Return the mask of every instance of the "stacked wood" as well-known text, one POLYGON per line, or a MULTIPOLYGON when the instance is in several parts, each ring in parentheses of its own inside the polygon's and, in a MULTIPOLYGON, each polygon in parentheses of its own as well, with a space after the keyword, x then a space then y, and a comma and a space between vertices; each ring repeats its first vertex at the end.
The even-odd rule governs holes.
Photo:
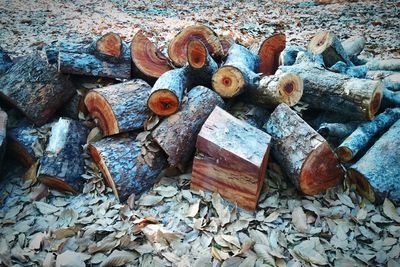
POLYGON ((263 41, 258 51, 258 55, 260 59, 260 63, 259 72, 265 75, 274 75, 279 66, 279 59, 281 52, 285 49, 286 43, 286 36, 283 34, 276 34, 263 41))
POLYGON ((398 120, 400 119, 400 108, 393 109, 388 109, 384 112, 376 116, 374 120, 361 124, 354 132, 350 134, 336 150, 337 155, 342 162, 348 162, 352 160, 358 153, 364 149, 372 142, 373 138, 381 134, 385 131, 398 120))
POLYGON ((151 81, 154 81, 160 77, 164 73, 168 71, 173 69, 168 58, 145 36, 144 32, 140 30, 135 35, 132 40, 130 48, 132 60, 137 73, 144 79, 151 81))
POLYGON ((299 191, 311 195, 316 194, 336 185, 343 179, 344 173, 334 153, 328 144, 326 140, 285 104, 280 104, 271 115, 269 120, 266 125, 266 130, 272 137, 272 154, 279 163, 289 178, 299 191))
POLYGON ((9 55, 0 47, 0 75, 4 74, 13 64, 13 62, 9 55))
POLYGON ((161 148, 165 151, 168 156, 168 161, 170 165, 184 170, 186 164, 192 157, 194 153, 196 137, 207 118, 216 106, 223 107, 224 105, 222 98, 210 89, 202 86, 196 86, 188 93, 186 102, 182 104, 181 110, 165 119, 152 131, 152 136, 161 148))
POLYGON ((329 68, 330 71, 346 74, 346 75, 357 78, 365 78, 368 71, 368 69, 365 65, 355 66, 350 66, 345 63, 341 61, 339 61, 329 68))
POLYGON ((81 177, 85 173, 84 164, 84 159, 82 155, 83 150, 82 146, 86 143, 86 140, 89 130, 78 121, 60 118, 60 120, 52 126, 50 138, 44 155, 41 159, 37 175, 39 180, 48 186, 64 191, 70 192, 75 194, 81 191, 83 186, 83 181, 81 177))
POLYGON ((6 137, 7 119, 7 113, 0 109, 0 171, 2 166, 2 161, 5 153, 6 147, 6 137))
POLYGON ((368 151, 356 164, 352 165, 348 172, 351 183, 356 185, 357 191, 372 202, 381 203, 387 197, 400 204, 400 185, 399 181, 400 177, 400 149, 399 151, 400 141, 399 135, 400 131, 400 119, 390 127, 390 128, 368 151))
POLYGON ((124 203, 132 193, 137 197, 142 193, 150 188, 154 183, 156 178, 167 165, 166 157, 160 148, 153 146, 151 150, 147 150, 147 156, 142 154, 145 148, 139 140, 135 140, 135 136, 131 134, 123 134, 118 136, 108 137, 89 145, 87 149, 103 174, 106 184, 111 187, 118 200, 124 203))
POLYGON ((212 86, 215 91, 223 97, 231 98, 240 94, 246 89, 258 87, 260 76, 257 74, 259 66, 259 60, 258 56, 254 54, 243 46, 234 43, 229 49, 227 58, 225 64, 212 76, 212 86))
POLYGON ((33 149, 35 144, 39 144, 40 137, 37 129, 29 125, 24 125, 19 127, 9 129, 7 133, 7 143, 8 143, 7 147, 8 153, 23 164, 24 166, 28 168, 38 161, 38 157, 33 149))
POLYGON ((171 41, 168 47, 168 53, 169 57, 176 67, 183 67, 187 62, 187 46, 190 40, 195 39, 200 40, 206 47, 211 56, 216 58, 220 58, 223 54, 223 49, 218 37, 214 31, 210 28, 204 25, 193 25, 185 28, 174 37, 171 41))
POLYGON ((259 106, 254 105, 242 102, 238 102, 228 109, 229 113, 233 115, 235 117, 249 124, 254 127, 261 129, 269 118, 270 114, 267 110, 259 106))
POLYGON ((84 102, 91 116, 100 128, 105 136, 142 129, 148 113, 146 102, 150 94, 151 88, 147 83, 139 79, 135 79, 135 80, 91 90, 86 96, 84 102))
POLYGON ((279 58, 279 65, 283 65, 288 66, 295 64, 296 59, 299 52, 303 52, 307 51, 302 47, 298 46, 288 46, 280 53, 279 58))
POLYGON ((342 44, 343 48, 347 55, 352 61, 353 62, 356 57, 363 51, 364 47, 365 47, 366 41, 365 37, 363 36, 355 35, 357 36, 353 36, 343 41, 342 44))
POLYGON ((0 77, 0 97, 8 103, 20 110, 25 116, 35 124, 39 126, 44 124, 51 119, 56 110, 72 97, 75 91, 73 86, 68 76, 60 75, 55 68, 47 64, 47 62, 41 58, 39 54, 32 54, 22 59, 13 65, 4 75, 0 77))
POLYGON ((254 211, 256 207, 260 191, 262 187, 268 159, 271 137, 262 131, 234 117, 217 106, 207 120, 201 129, 196 142, 197 152, 193 162, 193 167, 191 185, 192 190, 203 190, 217 192, 221 194, 221 196, 243 208, 254 211))

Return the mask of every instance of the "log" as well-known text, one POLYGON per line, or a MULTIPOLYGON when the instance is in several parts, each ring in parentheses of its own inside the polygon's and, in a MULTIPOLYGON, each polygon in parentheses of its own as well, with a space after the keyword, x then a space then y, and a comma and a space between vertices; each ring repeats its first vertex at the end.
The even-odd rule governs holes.
POLYGON ((346 74, 346 75, 357 78, 365 78, 368 71, 367 67, 365 65, 355 66, 349 66, 345 63, 341 61, 340 61, 336 63, 331 67, 330 66, 329 70, 334 72, 346 74))
POLYGON ((325 139, 310 126, 285 104, 280 104, 271 115, 269 120, 266 125, 266 130, 272 137, 272 154, 281 166, 297 189, 305 194, 312 195, 317 194, 329 188, 336 186, 343 178, 344 172, 337 158, 325 139))
POLYGON ((368 71, 366 74, 366 78, 372 79, 375 80, 382 80, 385 88, 386 89, 393 91, 400 91, 400 74, 399 72, 387 71, 368 71))
POLYGON ((123 43, 120 36, 119 35, 115 33, 109 32, 99 38, 95 41, 95 51, 100 54, 106 56, 113 58, 120 58, 123 52, 123 43))
POLYGON ((400 107, 400 91, 395 92, 387 89, 384 89, 383 94, 382 103, 382 107, 385 108, 400 107))
POLYGON ((355 78, 352 78, 346 75, 327 71, 315 65, 302 63, 291 66, 282 66, 280 67, 283 72, 297 73, 304 82, 302 101, 308 104, 312 108, 336 112, 355 119, 367 119, 371 120, 379 109, 383 92, 383 87, 382 82, 355 78))
POLYGON ((228 35, 222 35, 218 37, 220 38, 219 39, 223 50, 223 57, 226 57, 231 46, 231 45, 235 43, 235 41, 232 36, 228 35))
POLYGON ((270 115, 270 112, 269 112, 265 109, 259 106, 254 105, 242 102, 238 102, 228 109, 229 113, 235 117, 251 125, 252 126, 262 130, 262 128, 268 119, 270 115))
POLYGON ((4 74, 6 71, 12 67, 13 63, 12 59, 10 57, 7 52, 3 50, 4 49, 0 47, 0 75, 4 74))
POLYGON ((329 138, 327 137, 338 139, 342 139, 342 140, 347 137, 352 133, 355 131, 359 124, 359 122, 355 121, 351 122, 343 123, 336 122, 338 123, 321 123, 317 131, 322 136, 325 138, 329 138))
POLYGON ((212 90, 202 86, 197 86, 190 90, 187 96, 188 98, 186 102, 182 104, 181 110, 165 119, 152 131, 151 135, 158 144, 165 152, 168 156, 168 161, 171 166, 180 168, 183 172, 187 163, 192 157, 194 153, 196 137, 207 118, 216 106, 223 107, 224 103, 221 97, 212 90))
POLYGON ((80 118, 80 113, 84 115, 88 114, 88 111, 85 105, 84 100, 85 97, 87 92, 83 90, 76 90, 76 91, 72 98, 60 109, 60 113, 62 116, 77 120, 80 118))
POLYGON ((348 171, 350 183, 356 185, 356 190, 362 195, 374 203, 382 203, 386 197, 400 204, 400 163, 400 153, 399 149, 400 145, 400 140, 399 136, 400 130, 400 119, 390 127, 390 128, 368 151, 359 161, 350 167, 348 171))
POLYGON ((200 190, 218 192, 221 196, 243 208, 252 211, 256 209, 258 198, 263 184, 269 153, 271 137, 264 132, 234 117, 217 106, 202 127, 196 142, 197 152, 193 162, 191 189, 196 191, 200 190))
POLYGON ((385 59, 387 60, 372 59, 367 62, 366 65, 369 70, 373 70, 392 71, 400 71, 400 59, 385 59))
POLYGON ((115 195, 120 202, 125 202, 132 193, 137 197, 151 187, 154 183, 156 178, 167 165, 166 157, 160 148, 153 145, 152 150, 147 150, 145 148, 140 141, 135 140, 135 136, 131 134, 123 134, 118 136, 108 137, 103 139, 89 145, 88 150, 90 154, 102 173, 106 184, 111 187, 115 195), (147 151, 145 155, 142 155, 142 149, 147 151))
POLYGON ((279 65, 291 66, 291 65, 295 64, 296 59, 299 52, 306 52, 306 49, 302 48, 304 47, 296 46, 288 46, 290 47, 285 47, 285 49, 280 53, 279 58, 279 65))
POLYGON ((285 49, 286 43, 286 36, 283 34, 276 34, 263 41, 258 51, 258 55, 260 59, 260 63, 259 72, 265 75, 274 75, 279 66, 279 57, 281 52, 285 49))
POLYGON ((231 98, 240 94, 246 89, 258 87, 260 76, 257 74, 259 66, 259 60, 258 56, 254 54, 244 47, 234 43, 230 48, 228 54, 225 64, 212 76, 212 86, 215 91, 223 97, 231 98))
POLYGON ((19 127, 9 129, 7 133, 7 150, 13 158, 17 159, 20 162, 27 168, 31 167, 32 165, 36 163, 39 158, 36 154, 33 148, 36 143, 40 145, 40 139, 39 130, 31 125, 26 124, 19 127))
POLYGON ((355 35, 357 36, 353 36, 343 41, 342 44, 344 50, 351 60, 354 58, 356 58, 363 50, 365 46, 366 42, 366 41, 365 37, 360 35, 355 35))
POLYGON ((147 103, 148 108, 156 114, 162 116, 168 116, 178 111, 179 107, 181 103, 184 91, 189 88, 190 81, 188 76, 189 70, 187 67, 171 70, 161 75, 154 85, 150 93, 147 103))
POLYGON ((6 112, 4 112, 0 107, 0 170, 1 170, 3 158, 5 154, 6 148, 6 136, 7 130, 6 132, 7 126, 7 121, 8 117, 6 112))
POLYGON ((86 96, 84 102, 91 116, 102 131, 105 136, 141 129, 143 128, 149 110, 147 109, 146 102, 150 94, 151 88, 147 83, 139 79, 135 79, 135 80, 91 90, 86 96))
POLYGON ((400 108, 395 108, 393 109, 387 109, 382 113, 375 117, 374 120, 361 124, 354 132, 350 134, 336 150, 337 155, 342 162, 348 162, 352 160, 357 154, 357 153, 366 148, 371 142, 373 138, 381 134, 394 124, 398 120, 400 119, 400 108))
POLYGON ((48 65, 46 61, 37 54, 31 54, 13 65, 6 74, 0 77, 0 97, 8 103, 20 110, 24 115, 36 125, 39 126, 44 124, 51 119, 56 110, 72 97, 75 91, 69 77, 58 73, 56 69, 52 66, 48 65))
POLYGON ((168 47, 168 54, 175 66, 179 67, 183 67, 187 62, 187 46, 189 41, 193 39, 197 39, 201 41, 206 46, 208 51, 212 57, 216 58, 220 58, 223 54, 223 49, 218 37, 214 31, 210 28, 204 25, 195 25, 193 26, 189 26, 185 28, 174 37, 171 41, 168 47))
POLYGON ((350 59, 337 36, 331 32, 327 31, 321 31, 314 36, 311 40, 308 45, 308 51, 314 55, 322 55, 325 65, 325 66, 329 68, 339 61, 344 61, 347 65, 352 66, 353 64, 350 59))
POLYGON ((153 82, 157 79, 164 73, 168 71, 173 69, 168 58, 146 37, 143 31, 139 30, 135 35, 132 40, 130 48, 131 52, 132 61, 136 70, 139 75, 138 76, 150 82, 153 82))
POLYGON ((83 180, 81 177, 85 172, 82 146, 86 143, 86 140, 89 130, 78 121, 60 118, 59 121, 52 126, 50 138, 44 154, 40 161, 40 165, 37 174, 40 181, 48 186, 62 191, 66 191, 75 194, 81 192, 83 185, 83 180))

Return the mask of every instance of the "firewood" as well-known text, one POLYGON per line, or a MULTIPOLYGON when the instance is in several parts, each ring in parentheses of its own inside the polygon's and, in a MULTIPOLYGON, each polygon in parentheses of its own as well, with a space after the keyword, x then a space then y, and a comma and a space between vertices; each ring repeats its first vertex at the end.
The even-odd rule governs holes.
POLYGON ((227 56, 229 50, 233 43, 234 45, 235 41, 232 36, 228 35, 223 35, 218 37, 222 46, 223 52, 223 57, 227 56))
POLYGON ((362 195, 372 202, 382 203, 386 196, 387 197, 400 204, 400 185, 399 181, 400 177, 400 140, 399 136, 400 130, 400 120, 397 120, 384 135, 381 136, 378 140, 358 162, 351 166, 348 171, 350 183, 356 185, 356 190, 362 195))
POLYGON ((349 57, 351 59, 352 59, 358 56, 363 50, 365 46, 366 42, 366 40, 364 36, 363 36, 357 35, 359 36, 354 36, 347 39, 342 42, 342 45, 344 50, 349 57))
POLYGON ((214 31, 208 27, 203 25, 196 25, 192 26, 189 26, 185 28, 174 37, 171 41, 168 47, 168 54, 175 66, 179 67, 183 67, 187 62, 187 45, 191 39, 197 39, 201 41, 206 46, 208 51, 212 57, 218 58, 223 55, 223 49, 218 37, 214 31))
POLYGON ((339 61, 329 68, 329 70, 334 72, 346 74, 346 75, 357 78, 365 78, 368 71, 368 69, 365 65, 355 66, 349 66, 345 63, 341 61, 339 61))
POLYGON ((9 56, 6 51, 4 51, 0 46, 0 75, 4 74, 13 64, 13 62, 11 58, 9 56))
POLYGON ((377 80, 382 80, 385 88, 386 89, 393 91, 400 91, 400 74, 399 72, 389 71, 368 71, 366 74, 366 78, 377 80))
POLYGON ((40 137, 38 133, 38 129, 35 129, 32 125, 27 124, 14 128, 9 129, 7 133, 7 149, 11 156, 21 162, 24 166, 28 168, 34 164, 39 159, 35 152, 33 148, 36 142, 38 145, 40 137))
POLYGON ((396 107, 400 107, 400 91, 395 92, 387 89, 384 89, 383 94, 382 103, 382 107, 387 108, 396 107))
POLYGON ((279 58, 279 65, 283 65, 288 66, 295 64, 296 58, 299 52, 303 52, 307 51, 302 47, 298 46, 288 46, 280 53, 279 58))
POLYGON ((285 104, 280 104, 271 115, 269 120, 266 125, 266 130, 272 137, 272 154, 281 166, 289 178, 299 191, 310 195, 317 194, 327 189, 336 185, 342 180, 344 173, 334 153, 328 144, 326 140, 285 104))
POLYGON ((55 68, 51 66, 37 54, 33 54, 24 58, 15 64, 8 70, 6 74, 0 77, 0 96, 19 110, 30 120, 35 124, 39 126, 44 124, 51 119, 56 110, 72 97, 74 93, 74 88, 68 76, 59 74, 55 68))
POLYGON ((246 48, 237 44, 233 44, 229 49, 227 58, 225 64, 212 76, 212 86, 215 91, 223 97, 230 98, 238 95, 246 89, 258 87, 260 76, 257 74, 259 66, 259 60, 258 56, 254 54, 246 48))
POLYGON ((184 170, 186 164, 191 159, 195 149, 195 141, 201 127, 215 107, 216 106, 223 107, 224 103, 221 97, 212 90, 202 86, 195 86, 187 95, 188 98, 186 102, 182 104, 181 110, 165 119, 152 131, 152 136, 161 148, 165 151, 168 156, 168 161, 170 165, 184 170))
POLYGON ((249 124, 254 127, 261 129, 269 118, 270 114, 267 110, 259 106, 254 105, 242 102, 238 102, 228 109, 229 113, 233 115, 235 117, 249 124))
POLYGON ((7 113, 0 109, 0 169, 1 171, 2 161, 5 153, 6 147, 6 137, 7 119, 7 113))
POLYGON ((280 67, 283 72, 289 72, 298 74, 304 83, 302 101, 308 104, 312 108, 336 112, 355 119, 367 119, 371 120, 379 109, 381 100, 383 93, 383 86, 382 82, 355 78, 351 78, 347 75, 331 72, 323 69, 315 65, 302 63, 304 64, 296 64, 292 66, 282 66, 280 67))
POLYGON ((83 181, 81 177, 84 173, 84 159, 82 154, 83 150, 82 147, 86 142, 86 138, 88 134, 89 130, 78 121, 60 118, 60 120, 52 126, 50 138, 44 155, 41 159, 38 171, 38 179, 43 183, 58 190, 70 192, 75 194, 81 191, 83 186, 83 181))
POLYGON ((145 36, 144 32, 140 30, 135 35, 132 40, 130 48, 132 60, 134 64, 134 67, 139 74, 138 76, 150 82, 154 81, 158 78, 164 73, 168 71, 173 69, 170 63, 168 58, 145 36))
POLYGON ((325 65, 328 68, 334 65, 336 62, 341 61, 345 62, 347 65, 352 66, 353 64, 350 60, 340 41, 336 35, 331 32, 327 31, 321 31, 314 36, 311 40, 308 45, 308 51, 315 55, 322 55, 325 65))
POLYGON ((125 202, 132 193, 137 197, 145 191, 149 189, 154 183, 156 178, 167 165, 166 157, 160 148, 153 145, 151 150, 147 150, 139 140, 135 140, 134 134, 121 134, 121 135, 105 138, 89 145, 88 150, 104 177, 106 184, 111 187, 115 195, 120 202, 125 202), (146 150, 146 154, 142 156, 142 150, 146 150))
POLYGON ((339 122, 335 123, 321 123, 317 131, 320 134, 325 138, 331 137, 338 139, 342 139, 342 140, 347 137, 352 133, 355 131, 359 124, 359 122, 355 121, 354 122, 340 123, 339 122))
POLYGON ((111 32, 102 36, 95 41, 95 51, 96 51, 100 54, 105 56, 109 56, 115 58, 120 58, 123 52, 123 43, 119 35, 111 32))
POLYGON ((88 111, 85 105, 84 100, 86 93, 85 91, 81 90, 77 90, 71 99, 60 109, 60 113, 62 116, 67 117, 78 120, 79 118, 79 114, 81 113, 85 115, 89 112, 88 111))
POLYGON ((218 192, 225 198, 243 208, 254 211, 257 205, 258 198, 263 184, 269 153, 271 137, 264 132, 234 117, 217 106, 202 127, 196 142, 197 152, 193 162, 193 167, 191 185, 191 189, 218 192))
POLYGON ((342 162, 348 162, 352 160, 357 154, 359 152, 364 149, 370 144, 372 139, 387 130, 391 126, 398 120, 400 119, 400 108, 396 108, 394 109, 388 109, 384 112, 375 117, 374 120, 361 124, 354 132, 350 134, 336 150, 337 155, 342 162))
POLYGON ((259 50, 258 51, 258 55, 260 59, 260 63, 259 72, 265 75, 274 75, 279 66, 279 57, 281 52, 285 49, 286 43, 286 36, 283 34, 276 34, 263 41, 259 50))
POLYGON ((400 59, 385 59, 387 60, 372 59, 367 62, 366 65, 369 70, 374 70, 393 71, 400 71, 400 59))

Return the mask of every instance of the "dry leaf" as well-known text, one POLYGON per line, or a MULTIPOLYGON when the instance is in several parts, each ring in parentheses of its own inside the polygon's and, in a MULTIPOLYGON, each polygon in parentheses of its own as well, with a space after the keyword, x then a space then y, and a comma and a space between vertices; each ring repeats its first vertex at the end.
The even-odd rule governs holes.
POLYGON ((400 223, 400 217, 394 205, 390 200, 386 198, 383 204, 383 211, 386 216, 391 219, 398 223, 400 223))
POLYGON ((146 195, 145 196, 139 199, 139 205, 142 206, 153 206, 159 203, 163 200, 164 197, 160 196, 146 195))
POLYGON ((302 232, 303 233, 307 231, 307 219, 306 215, 301 207, 296 207, 293 209, 292 216, 292 222, 298 231, 302 232))
POLYGON ((100 267, 104 267, 121 266, 129 263, 133 263, 138 257, 138 255, 134 253, 126 251, 114 250, 100 265, 100 267))
POLYGON ((87 139, 86 143, 88 144, 93 143, 103 138, 103 134, 100 128, 96 127, 94 127, 89 133, 87 137, 87 139))
POLYGON ((161 186, 154 189, 154 191, 155 191, 160 195, 164 197, 172 197, 178 193, 178 191, 176 187, 170 186, 161 186))
POLYGON ((54 267, 56 263, 56 255, 55 257, 54 253, 48 252, 44 260, 43 261, 42 266, 45 267, 54 267))
POLYGON ((317 245, 315 239, 311 239, 313 240, 307 240, 302 242, 298 245, 294 247, 293 251, 302 259, 307 262, 310 263, 318 265, 327 265, 328 263, 325 253, 325 252, 321 251, 317 251, 317 245))
POLYGON ((41 214, 46 215, 53 214, 59 210, 60 209, 52 205, 48 204, 44 202, 39 201, 35 201, 34 204, 34 206, 38 209, 41 214))
POLYGON ((200 199, 198 199, 195 203, 190 206, 187 212, 186 216, 189 217, 195 217, 197 214, 199 210, 200 204, 200 199))
POLYGON ((275 260, 273 256, 268 253, 268 248, 266 245, 260 244, 255 244, 254 247, 254 251, 256 252, 257 256, 261 258, 268 264, 272 266, 275 266, 275 260))
POLYGON ((40 249, 42 245, 44 240, 47 238, 47 234, 43 233, 38 233, 34 235, 29 244, 29 248, 33 250, 38 250, 40 249))
POLYGON ((68 250, 61 254, 57 256, 56 263, 56 267, 85 267, 86 265, 84 261, 90 258, 90 255, 89 257, 83 253, 79 253, 68 250))

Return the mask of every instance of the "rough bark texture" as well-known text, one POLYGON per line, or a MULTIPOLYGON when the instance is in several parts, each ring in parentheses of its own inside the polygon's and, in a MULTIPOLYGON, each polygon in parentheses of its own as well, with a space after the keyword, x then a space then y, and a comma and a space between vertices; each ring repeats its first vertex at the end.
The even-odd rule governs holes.
POLYGON ((393 91, 400 91, 400 73, 391 71, 368 71, 366 74, 366 78, 377 80, 382 80, 385 88, 386 89, 393 91))
POLYGON ((233 43, 234 45, 235 41, 232 36, 228 35, 223 35, 218 37, 222 46, 223 52, 223 57, 227 56, 229 50, 233 43))
POLYGON ((186 102, 182 104, 181 110, 165 119, 153 130, 152 135, 154 139, 165 152, 168 156, 168 161, 171 166, 178 167, 183 170, 190 159, 191 159, 195 149, 195 141, 200 129, 210 114, 216 106, 224 107, 224 103, 221 97, 212 90, 202 86, 195 86, 187 95, 188 98, 186 102))
POLYGON ((85 105, 84 100, 86 94, 87 93, 82 91, 84 90, 78 90, 80 91, 76 91, 72 98, 60 109, 60 114, 67 117, 78 120, 79 118, 79 113, 85 114, 85 116, 88 112, 88 111, 85 105))
POLYGON ((148 153, 152 154, 152 161, 148 162, 142 154, 143 147, 141 142, 135 140, 135 136, 126 134, 105 138, 89 145, 88 149, 95 162, 103 174, 107 185, 111 187, 115 195, 121 202, 125 202, 132 193, 137 197, 145 191, 149 189, 154 183, 156 178, 167 164, 164 153, 159 148, 148 153))
POLYGON ((225 198, 248 210, 255 210, 260 192, 263 182, 268 159, 271 137, 262 131, 234 117, 218 107, 216 107, 203 126, 198 136, 196 146, 198 151, 195 157, 193 164, 191 187, 194 190, 202 190, 218 192, 225 198))
POLYGON ((356 57, 362 52, 365 46, 366 42, 366 40, 364 36, 353 36, 343 41, 342 44, 344 50, 351 60, 352 59, 356 57))
POLYGON ((2 161, 5 153, 6 147, 6 137, 7 119, 7 113, 5 113, 0 107, 0 171, 2 166, 2 161))
POLYGON ((265 75, 274 75, 279 66, 279 57, 281 52, 285 49, 286 43, 286 36, 283 34, 276 34, 263 41, 258 52, 258 55, 260 59, 260 63, 259 72, 265 75))
POLYGON ((60 75, 55 68, 51 66, 37 54, 32 54, 13 65, 6 74, 0 77, 0 98, 11 104, 21 111, 27 118, 37 125, 42 125, 50 119, 59 107, 60 107, 74 95, 74 88, 68 76, 60 75))
POLYGON ((291 46, 287 47, 280 53, 279 58, 279 65, 283 65, 288 66, 295 64, 296 58, 299 52, 306 52, 306 49, 302 47, 298 46, 291 46))
POLYGON ((266 125, 266 130, 272 137, 272 153, 274 157, 280 164, 294 185, 301 191, 306 194, 316 194, 336 185, 342 180, 344 173, 334 153, 324 138, 312 128, 292 110, 285 104, 281 104, 275 109, 266 125))
POLYGON ((389 59, 385 60, 373 59, 367 62, 366 65, 369 70, 374 70, 393 71, 400 71, 400 59, 389 59))
POLYGON ((344 115, 353 117, 353 119, 360 118, 372 119, 379 109, 383 91, 383 84, 379 81, 375 81, 362 79, 352 78, 346 75, 327 71, 315 65, 303 63, 291 66, 281 66, 282 72, 290 72, 298 74, 304 83, 304 87, 302 101, 309 104, 310 107, 324 110, 328 110, 340 113, 344 115))
POLYGON ((341 73, 357 78, 365 78, 368 71, 368 69, 365 65, 357 66, 349 66, 345 63, 341 61, 336 62, 333 66, 328 69, 331 71, 341 73))
POLYGON ((12 67, 13 63, 12 59, 9 56, 0 46, 0 75, 4 74, 8 69, 12 67))
POLYGON ((86 140, 89 130, 78 121, 67 119, 61 119, 53 125, 51 135, 49 139, 49 144, 53 143, 51 142, 57 143, 58 149, 57 151, 49 151, 49 145, 47 147, 45 154, 40 161, 40 166, 38 170, 38 177, 41 182, 56 189, 73 193, 77 193, 81 191, 83 186, 83 181, 81 177, 85 172, 84 165, 84 159, 82 153, 82 147, 86 142, 86 140), (64 127, 59 131, 54 130, 58 123, 64 123, 69 126, 64 127))
POLYGON ((398 120, 368 151, 356 164, 352 165, 348 171, 351 183, 355 184, 358 192, 373 202, 381 203, 386 197, 400 204, 400 149, 399 151, 400 141, 399 135, 400 131, 400 120, 398 120))
POLYGON ((25 125, 23 126, 9 129, 7 133, 8 150, 11 156, 12 156, 19 161, 26 167, 28 168, 34 164, 38 159, 34 152, 33 147, 35 143, 39 142, 39 136, 37 130, 33 127, 29 125, 25 125))
POLYGON ((242 102, 238 102, 229 108, 229 113, 236 117, 237 118, 249 124, 254 127, 261 129, 269 118, 270 114, 267 110, 259 106, 257 106, 250 104, 242 102))
POLYGON ((393 91, 386 89, 384 89, 383 94, 382 103, 382 107, 386 108, 395 107, 400 107, 400 91, 393 91))
POLYGON ((112 85, 97 89, 92 90, 85 96, 85 104, 89 112, 96 123, 102 130, 105 136, 126 132, 143 128, 146 117, 149 111, 146 105, 146 102, 150 94, 151 88, 147 83, 142 80, 137 79, 128 82, 112 85))
POLYGON ((317 131, 325 138, 330 137, 341 139, 343 139, 347 137, 358 127, 359 123, 360 122, 350 122, 346 123, 322 123, 319 127, 317 131))
POLYGON ((233 44, 229 49, 227 58, 225 64, 212 76, 212 86, 215 91, 223 97, 233 97, 242 93, 245 89, 258 87, 260 76, 257 74, 259 66, 259 57, 251 52, 246 48, 237 44, 233 44))

